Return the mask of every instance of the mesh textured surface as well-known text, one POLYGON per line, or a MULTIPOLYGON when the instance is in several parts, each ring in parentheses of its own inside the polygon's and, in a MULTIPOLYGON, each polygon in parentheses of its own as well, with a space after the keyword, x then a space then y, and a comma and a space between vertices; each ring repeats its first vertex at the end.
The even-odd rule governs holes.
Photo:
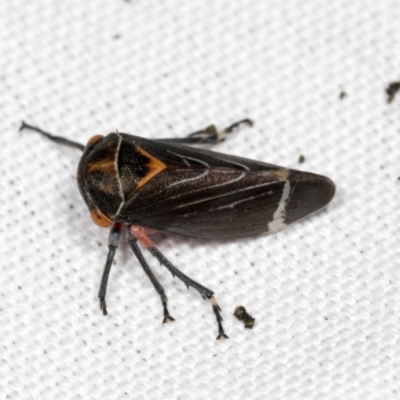
POLYGON ((400 211, 400 95, 388 105, 384 88, 400 78, 400 5, 398 1, 289 1, 265 0, 203 1, 119 0, 61 1, 40 0, 32 2, 4 1, 0 3, 0 126, 1 226, 0 397, 10 399, 340 399, 398 399, 400 395, 400 294, 399 263, 400 211), (80 151, 59 146, 31 132, 17 133, 22 119, 46 130, 85 143, 92 135, 117 130, 152 138, 179 137, 213 123, 221 128, 247 116, 255 121, 254 129, 244 129, 217 146, 215 150, 327 175, 338 185, 337 195, 327 209, 274 235, 230 242, 206 242, 161 235, 156 243, 167 258, 189 276, 214 290, 222 309, 228 341, 215 341, 217 330, 210 305, 175 279, 146 252, 145 256, 166 290, 174 323, 163 326, 160 300, 127 245, 121 244, 111 273, 108 290, 108 317, 102 317, 96 296, 106 255, 108 231, 93 225, 76 186, 75 175, 80 151), (247 330, 231 315, 237 305, 244 305, 257 320, 253 330, 247 330))

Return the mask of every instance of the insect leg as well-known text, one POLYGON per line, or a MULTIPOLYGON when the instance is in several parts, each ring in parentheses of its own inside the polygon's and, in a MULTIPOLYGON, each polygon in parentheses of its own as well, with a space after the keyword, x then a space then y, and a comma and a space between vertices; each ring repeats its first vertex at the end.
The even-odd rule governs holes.
POLYGON ((222 318, 220 314, 221 309, 218 304, 214 296, 214 292, 196 282, 184 274, 165 258, 165 257, 154 245, 148 248, 151 254, 163 265, 169 270, 174 277, 176 276, 179 279, 188 287, 192 287, 198 291, 203 298, 210 300, 217 321, 218 327, 218 334, 217 339, 228 338, 223 329, 222 322, 222 318))
POLYGON ((143 256, 142 252, 141 252, 137 243, 137 239, 132 236, 128 229, 128 236, 129 234, 128 243, 129 245, 136 256, 143 269, 150 280, 161 299, 162 304, 164 312, 164 316, 163 323, 166 323, 174 321, 174 318, 170 316, 167 307, 167 297, 164 290, 163 286, 157 280, 143 256))
POLYGON ((147 235, 145 228, 132 225, 129 228, 131 236, 141 241, 154 257, 171 272, 171 274, 181 280, 188 288, 192 287, 198 291, 203 298, 210 300, 218 325, 218 334, 217 339, 228 338, 223 329, 222 322, 222 317, 220 313, 221 309, 218 304, 214 296, 214 292, 196 282, 184 274, 165 258, 165 257, 155 246, 147 235))
POLYGON ((21 126, 19 130, 21 131, 25 129, 28 129, 39 133, 51 140, 59 144, 65 145, 70 147, 77 148, 83 151, 85 147, 84 145, 59 136, 55 136, 49 133, 44 131, 37 127, 35 127, 22 121, 22 122, 21 126))
POLYGON ((108 245, 109 249, 106 262, 103 273, 102 277, 98 296, 100 301, 100 308, 104 314, 102 315, 107 315, 107 310, 105 298, 106 294, 108 280, 112 263, 118 246, 118 243, 122 228, 122 223, 118 222, 114 222, 110 230, 108 245))
POLYGON ((253 122, 249 119, 244 119, 229 126, 221 131, 218 131, 214 124, 202 130, 193 133, 189 135, 185 138, 181 138, 161 139, 157 141, 167 143, 174 143, 191 145, 200 144, 216 144, 226 139, 226 136, 232 132, 241 125, 253 126, 253 122))

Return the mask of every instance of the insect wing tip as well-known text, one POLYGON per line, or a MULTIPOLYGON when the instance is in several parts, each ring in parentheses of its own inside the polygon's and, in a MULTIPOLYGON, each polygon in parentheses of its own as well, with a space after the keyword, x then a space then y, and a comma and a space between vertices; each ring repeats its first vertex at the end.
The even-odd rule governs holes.
POLYGON ((288 201, 286 207, 286 216, 285 221, 286 225, 303 218, 326 207, 334 196, 336 190, 336 186, 331 179, 324 176, 298 171, 291 170, 288 183, 290 184, 290 193, 288 197, 288 201))

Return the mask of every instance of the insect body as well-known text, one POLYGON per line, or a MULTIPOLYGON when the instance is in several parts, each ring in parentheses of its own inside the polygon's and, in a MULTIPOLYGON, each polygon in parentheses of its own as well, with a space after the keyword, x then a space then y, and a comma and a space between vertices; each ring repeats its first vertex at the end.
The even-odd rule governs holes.
POLYGON ((129 244, 161 298, 164 311, 164 322, 172 321, 167 308, 167 298, 163 288, 151 271, 138 246, 137 241, 141 242, 173 275, 198 291, 204 299, 210 300, 218 323, 218 338, 226 337, 222 326, 220 309, 212 291, 192 280, 171 264, 154 245, 149 236, 156 231, 167 232, 194 238, 207 239, 230 239, 264 234, 281 230, 289 224, 319 210, 327 205, 334 195, 335 186, 330 179, 319 175, 289 169, 265 163, 191 147, 192 144, 217 143, 241 124, 251 125, 251 120, 243 120, 219 132, 212 126, 182 139, 151 140, 122 133, 111 133, 104 137, 99 135, 92 137, 85 146, 61 137, 54 136, 30 125, 23 123, 21 127, 35 130, 56 142, 78 148, 83 151, 77 174, 79 190, 89 209, 93 222, 102 227, 110 227, 109 250, 99 293, 100 304, 103 314, 107 314, 105 298, 108 277, 121 231, 126 225, 129 244))

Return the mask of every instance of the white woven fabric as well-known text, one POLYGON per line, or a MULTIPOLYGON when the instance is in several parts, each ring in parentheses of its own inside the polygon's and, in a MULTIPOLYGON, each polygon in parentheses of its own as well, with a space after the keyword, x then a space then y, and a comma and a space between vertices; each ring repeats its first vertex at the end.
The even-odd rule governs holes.
POLYGON ((1 1, 0 5, 0 174, 1 178, 0 397, 6 399, 308 399, 398 399, 400 391, 400 281, 399 277, 400 221, 400 96, 387 105, 385 90, 389 83, 400 79, 400 6, 398 1, 236 0, 205 1, 201 0, 71 1, 1 1), (108 317, 102 317, 96 296, 107 252, 108 231, 94 226, 74 180, 80 152, 59 146, 31 132, 17 133, 22 118, 49 131, 84 143, 94 134, 117 130, 150 138, 179 137, 213 123, 220 127, 250 116, 256 127, 234 135, 215 150, 327 175, 337 183, 338 191, 329 208, 274 235, 230 242, 203 242, 168 236, 157 238, 157 245, 167 258, 189 276, 214 290, 223 311, 224 325, 230 340, 216 342, 216 325, 211 308, 194 290, 188 290, 145 252, 146 257, 168 294, 170 311, 176 322, 163 327, 160 300, 127 245, 121 245, 111 272, 108 290, 108 317), (244 305, 257 320, 253 330, 247 330, 231 315, 237 305, 244 305), (297 161, 301 154, 307 158, 302 165, 297 161))

